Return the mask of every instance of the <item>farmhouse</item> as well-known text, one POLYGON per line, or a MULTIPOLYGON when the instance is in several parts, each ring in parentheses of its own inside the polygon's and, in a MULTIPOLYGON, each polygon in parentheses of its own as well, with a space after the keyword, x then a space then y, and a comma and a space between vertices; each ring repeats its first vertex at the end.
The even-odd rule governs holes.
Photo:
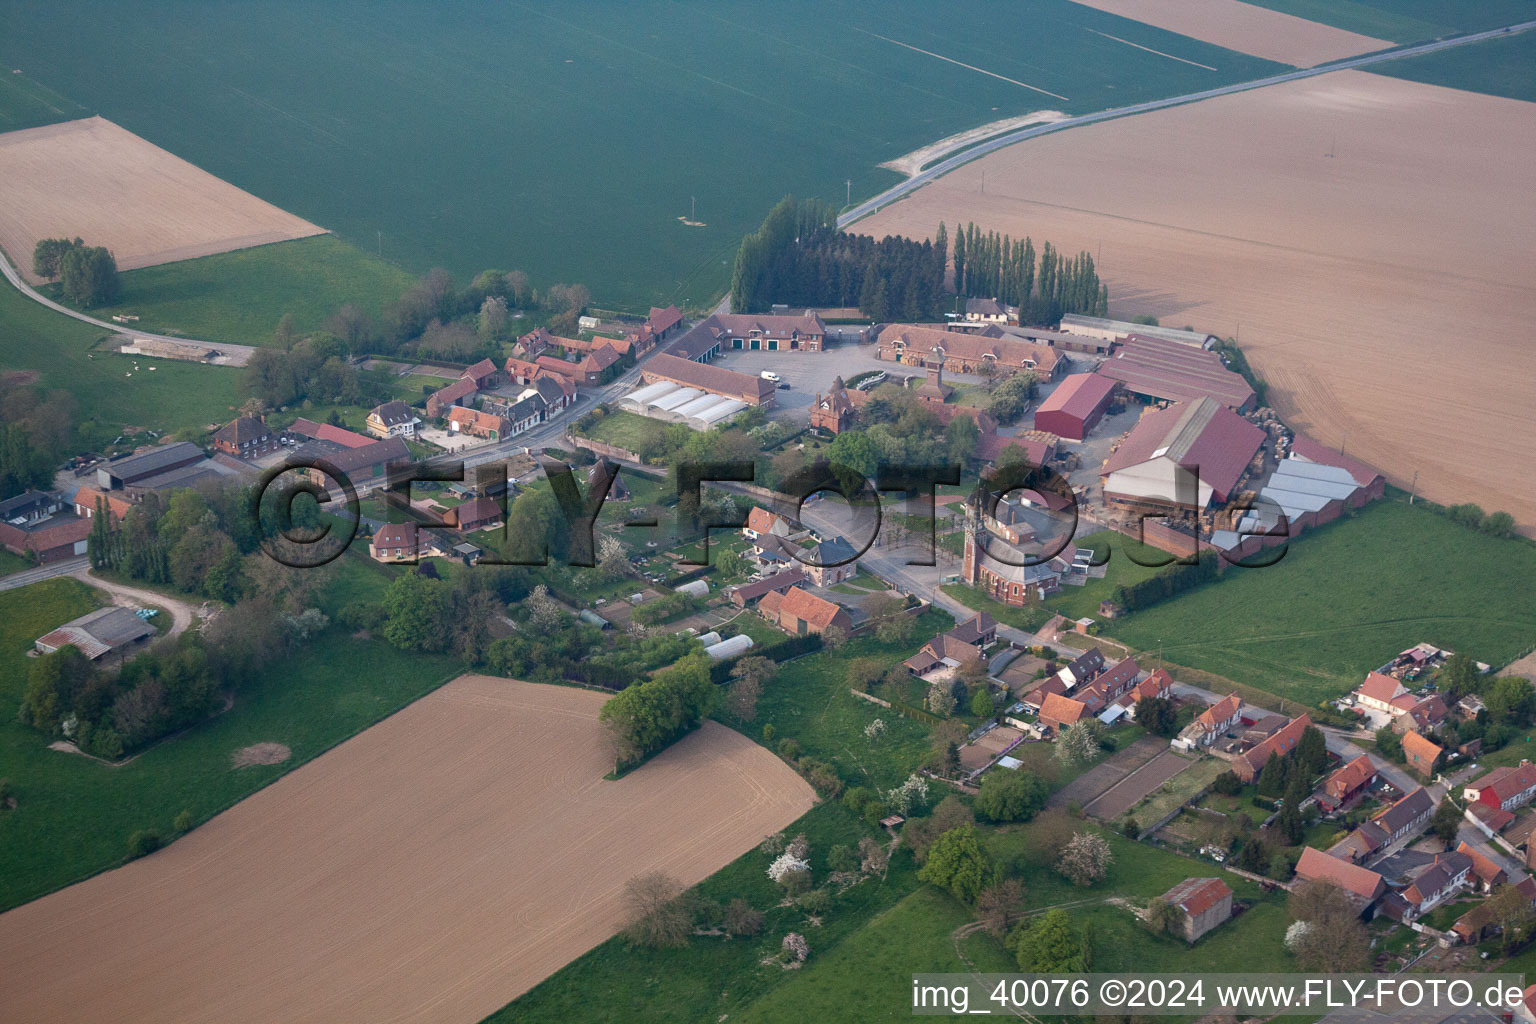
POLYGON ((1234 692, 1209 707, 1192 721, 1172 742, 1172 746, 1184 750, 1191 750, 1197 747, 1208 747, 1214 745, 1218 738, 1234 726, 1240 718, 1241 699, 1234 692))
POLYGON ((825 540, 806 550, 801 559, 805 564, 803 569, 817 587, 829 587, 853 577, 857 574, 857 552, 845 538, 837 536, 825 540))
POLYGON ((451 407, 467 405, 479 391, 473 380, 462 378, 431 394, 427 399, 425 408, 429 418, 436 419, 443 417, 451 407))
POLYGON ((1097 368, 1097 373, 1119 382, 1125 391, 1150 403, 1185 403, 1208 397, 1237 412, 1249 412, 1257 405, 1255 393, 1242 376, 1226 367, 1219 354, 1176 342, 1134 333, 1097 368))
POLYGON ((1075 314, 1066 314, 1060 319, 1060 330, 1064 333, 1099 339, 1113 343, 1122 343, 1134 335, 1156 338, 1207 350, 1219 340, 1216 336, 1191 330, 1183 330, 1075 314))
POLYGON ((1435 776, 1435 767, 1443 753, 1442 747, 1415 731, 1410 731, 1403 735, 1402 744, 1406 765, 1422 779, 1429 780, 1435 776))
POLYGON ((1296 878, 1305 881, 1323 881, 1339 886, 1362 914, 1386 892, 1386 884, 1381 874, 1329 855, 1312 847, 1304 847, 1296 867, 1296 878))
POLYGON ((129 646, 154 634, 154 628, 132 611, 121 607, 105 607, 70 621, 34 641, 36 650, 45 654, 55 653, 64 646, 75 646, 87 659, 96 660, 113 651, 121 653, 129 646))
POLYGON ((749 583, 732 587, 729 591, 729 600, 738 607, 746 607, 769 593, 777 592, 781 593, 805 581, 805 574, 798 569, 791 569, 749 583))
POLYGON ((1185 880, 1163 894, 1161 898, 1180 913, 1178 931, 1190 944, 1231 917, 1233 892, 1225 882, 1216 878, 1192 878, 1185 880))
POLYGON ((416 522, 409 521, 400 523, 390 523, 379 527, 369 542, 369 556, 383 563, 414 562, 420 558, 444 554, 435 539, 438 531, 420 529, 416 522))
POLYGON ((1359 705, 1369 709, 1391 715, 1400 714, 1401 710, 1398 703, 1400 699, 1409 695, 1407 690, 1398 679, 1378 672, 1369 672, 1364 683, 1353 693, 1359 705))
POLYGON ((1101 468, 1106 503, 1128 508, 1160 511, 1168 509, 1202 510, 1234 493, 1266 436, 1265 431, 1207 397, 1188 403, 1146 413, 1101 468))
POLYGON ((1464 788, 1464 797, 1467 801, 1481 804, 1504 811, 1512 811, 1529 802, 1536 793, 1536 766, 1523 759, 1518 765, 1496 768, 1464 788))
POLYGON ((1056 349, 1009 337, 991 338, 980 335, 912 325, 894 324, 883 329, 877 337, 875 354, 879 359, 916 366, 936 365, 949 372, 962 373, 980 373, 983 366, 990 366, 993 373, 1006 374, 1030 369, 1046 380, 1055 379, 1065 368, 1068 362, 1056 349))
POLYGON ((1349 803, 1365 791, 1376 780, 1377 772, 1368 755, 1363 753, 1327 777, 1318 800, 1325 810, 1330 813, 1349 803))
POLYGON ((342 447, 353 448, 362 447, 375 443, 376 439, 327 423, 319 423, 302 417, 294 420, 283 434, 291 440, 320 440, 334 443, 342 447))
MULTIPOLYGON (((642 380, 648 385, 664 382, 683 389, 690 389, 740 402, 744 406, 772 407, 776 397, 776 389, 773 383, 758 377, 695 362, 663 353, 654 356, 644 364, 641 373, 642 380)), ((658 402, 654 396, 641 404, 654 405, 658 402)), ((636 392, 629 400, 637 400, 641 392, 636 392)))
POLYGON ((1013 461, 1026 463, 1031 466, 1046 466, 1056 457, 1056 439, 1050 435, 1032 436, 1020 435, 1009 437, 983 432, 978 438, 973 457, 984 464, 995 464, 1013 461))
POLYGON ((113 521, 120 522, 133 507, 132 503, 118 496, 106 493, 91 487, 83 486, 78 488, 72 500, 76 517, 87 520, 93 518, 102 503, 113 521))
POLYGON ((1018 307, 1010 307, 993 298, 967 298, 965 306, 965 320, 970 323, 1005 325, 1018 322, 1018 307))
POLYGON ((1308 715, 1304 713, 1266 739, 1235 758, 1232 763, 1232 771, 1245 783, 1254 783, 1261 773, 1271 754, 1284 758, 1294 751, 1303 734, 1312 724, 1308 715))
POLYGON ((1037 429, 1047 431, 1069 440, 1082 441, 1097 423, 1109 406, 1115 391, 1115 381, 1091 372, 1066 376, 1055 390, 1042 401, 1035 414, 1034 423, 1037 429))
POLYGON ((503 515, 501 504, 497 499, 487 496, 478 496, 448 510, 445 516, 446 521, 465 534, 496 526, 502 521, 503 515))
POLYGON ((449 432, 492 440, 499 440, 510 436, 512 432, 511 425, 506 418, 491 413, 461 406, 450 409, 447 419, 449 432))
POLYGON ((410 408, 403 402, 397 400, 380 404, 371 410, 366 421, 366 427, 370 433, 379 438, 415 436, 421 421, 410 408))
POLYGON ((518 435, 546 419, 547 408, 542 398, 536 390, 529 388, 516 401, 497 397, 487 397, 482 403, 481 412, 498 417, 506 421, 507 429, 499 435, 502 439, 518 435))
POLYGON ((213 447, 218 451, 236 458, 249 459, 269 454, 280 447, 279 436, 259 418, 242 416, 221 427, 213 436, 213 447))
POLYGON ((1387 895, 1382 904, 1382 912, 1392 919, 1408 923, 1424 915, 1465 888, 1472 875, 1472 860, 1464 854, 1453 852, 1436 856, 1434 861, 1420 872, 1404 890, 1387 895))
POLYGON ((1449 710, 1437 693, 1431 693, 1426 697, 1415 699, 1413 703, 1393 720, 1393 727, 1396 732, 1403 734, 1414 731, 1427 735, 1440 727, 1449 716, 1449 710))
POLYGON ((758 603, 758 612, 766 619, 792 635, 819 634, 834 626, 849 632, 852 624, 848 613, 838 605, 815 596, 795 585, 784 592, 773 591, 763 596, 758 603))

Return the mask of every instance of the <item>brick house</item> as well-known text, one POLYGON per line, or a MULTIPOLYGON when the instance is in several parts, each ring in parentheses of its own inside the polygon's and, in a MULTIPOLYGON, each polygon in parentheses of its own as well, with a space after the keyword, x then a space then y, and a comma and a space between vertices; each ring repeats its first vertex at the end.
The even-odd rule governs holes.
POLYGON ((242 416, 221 427, 213 436, 213 446, 217 451, 236 458, 245 459, 257 458, 271 453, 280 449, 280 436, 258 418, 242 416))
POLYGON ((366 419, 367 430, 377 438, 414 437, 421 422, 410 407, 401 401, 397 400, 383 403, 373 408, 366 419))

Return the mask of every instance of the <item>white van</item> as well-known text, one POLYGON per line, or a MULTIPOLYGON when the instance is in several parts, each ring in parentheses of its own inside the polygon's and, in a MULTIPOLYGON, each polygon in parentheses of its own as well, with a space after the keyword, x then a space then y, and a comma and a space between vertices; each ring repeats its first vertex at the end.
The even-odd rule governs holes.
POLYGON ((779 375, 772 371, 765 370, 760 372, 760 377, 775 384, 780 383, 781 379, 779 375))

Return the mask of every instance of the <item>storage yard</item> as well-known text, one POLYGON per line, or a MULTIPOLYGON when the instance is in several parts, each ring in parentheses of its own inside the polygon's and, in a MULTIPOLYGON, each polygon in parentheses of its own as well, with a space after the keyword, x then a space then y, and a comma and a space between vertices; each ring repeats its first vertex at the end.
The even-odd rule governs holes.
POLYGON ((975 221, 991 230, 1050 239, 1065 251, 1088 248, 1107 279, 1113 316, 1153 314, 1170 327, 1188 324, 1236 338, 1269 386, 1268 400, 1290 425, 1383 469, 1393 483, 1443 503, 1472 502, 1513 513, 1526 533, 1536 528, 1536 479, 1527 472, 1536 426, 1526 382, 1536 378, 1536 350, 1522 342, 1536 311, 1536 221, 1525 157, 1536 145, 1536 105, 1348 71, 1101 124, 1016 145, 961 168, 856 225, 862 233, 929 236, 939 222, 975 221), (1124 153, 1136 152, 1136 174, 1126 175, 1124 153))
POLYGON ((735 732, 711 722, 617 782, 602 779, 613 766, 597 716, 603 694, 466 675, 242 802, 159 853, 0 915, 0 952, 8 966, 0 985, 0 1017, 6 1020, 229 1021, 479 1021, 621 927, 620 894, 629 878, 658 869, 692 885, 807 811, 813 793, 787 764, 735 732))
POLYGON ((41 280, 31 273, 33 247, 42 238, 76 237, 111 250, 121 271, 325 233, 323 229, 241 190, 100 116, 0 135, 0 244, 34 285, 41 280))

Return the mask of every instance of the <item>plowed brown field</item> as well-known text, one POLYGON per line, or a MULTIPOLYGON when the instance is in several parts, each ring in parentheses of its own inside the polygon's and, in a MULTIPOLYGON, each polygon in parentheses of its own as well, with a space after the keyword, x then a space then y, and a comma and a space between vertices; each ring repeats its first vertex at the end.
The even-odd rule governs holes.
POLYGON ((1243 53, 1305 68, 1394 46, 1393 42, 1377 39, 1236 0, 1074 0, 1078 3, 1243 53))
POLYGON ((1154 314, 1166 325, 1235 335, 1270 386, 1270 400, 1291 424, 1378 466, 1403 488, 1418 474, 1419 493, 1445 504, 1468 501, 1513 513, 1528 533, 1536 526, 1536 407, 1531 388, 1536 378, 1536 214, 1530 156, 1536 152, 1536 104, 1346 71, 1081 128, 1018 144, 969 164, 856 225, 860 233, 929 236, 940 221, 960 222, 1095 253, 1111 295, 1111 315, 1154 314))
POLYGON ((132 269, 323 233, 323 229, 251 195, 101 117, 0 134, 0 244, 30 281, 33 249, 39 238, 76 237, 112 250, 120 269, 132 269))
POLYGON ((477 1022, 622 926, 622 886, 633 876, 659 869, 691 885, 809 809, 812 791, 783 761, 736 733, 711 722, 620 781, 602 780, 611 765, 597 720, 602 694, 467 675, 269 786, 162 851, 0 916, 0 1021, 244 1022, 477 1022))

